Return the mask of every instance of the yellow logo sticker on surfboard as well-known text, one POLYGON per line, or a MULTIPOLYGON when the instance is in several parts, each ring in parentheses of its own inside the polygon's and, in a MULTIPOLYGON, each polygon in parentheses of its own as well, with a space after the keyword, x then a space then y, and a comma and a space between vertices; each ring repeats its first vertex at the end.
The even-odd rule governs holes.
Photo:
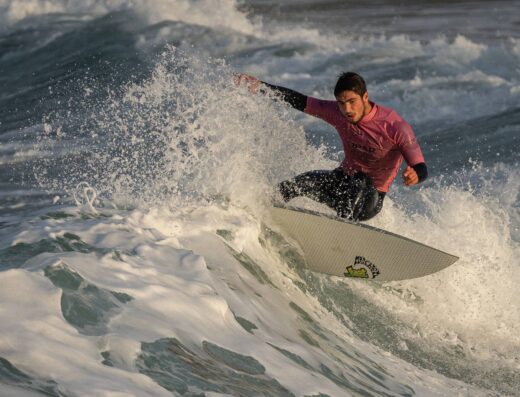
POLYGON ((356 256, 354 265, 347 266, 344 273, 344 277, 365 278, 375 279, 380 273, 376 265, 371 262, 366 260, 365 258, 360 256, 356 256))

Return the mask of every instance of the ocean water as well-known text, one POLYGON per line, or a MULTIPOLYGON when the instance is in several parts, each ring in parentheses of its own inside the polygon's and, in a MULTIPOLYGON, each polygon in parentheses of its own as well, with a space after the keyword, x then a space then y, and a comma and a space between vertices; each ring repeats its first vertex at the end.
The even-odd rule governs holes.
MULTIPOLYGON (((0 0, 0 396, 520 396, 520 170, 520 26, 517 1, 372 0, 368 1, 102 0, 0 0), (241 72, 321 98, 330 98, 338 74, 351 69, 365 76, 372 101, 397 109, 413 126, 427 160, 431 178, 421 185, 406 189, 397 178, 385 200, 383 212, 367 223, 423 242, 461 257, 456 264, 439 273, 415 280, 382 283, 340 279, 308 272, 299 251, 271 226, 265 214, 275 183, 306 170, 334 168, 342 157, 340 142, 333 128, 266 97, 251 95, 231 83, 233 72, 241 72)), ((314 206, 303 199, 298 205, 314 206)))

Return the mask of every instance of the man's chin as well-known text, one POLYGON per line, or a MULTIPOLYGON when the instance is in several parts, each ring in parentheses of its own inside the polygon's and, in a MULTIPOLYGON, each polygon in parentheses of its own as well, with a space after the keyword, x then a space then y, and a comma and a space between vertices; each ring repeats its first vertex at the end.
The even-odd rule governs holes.
POLYGON ((349 116, 343 113, 344 117, 348 120, 348 122, 352 124, 356 124, 360 121, 362 117, 357 118, 354 116, 349 116))

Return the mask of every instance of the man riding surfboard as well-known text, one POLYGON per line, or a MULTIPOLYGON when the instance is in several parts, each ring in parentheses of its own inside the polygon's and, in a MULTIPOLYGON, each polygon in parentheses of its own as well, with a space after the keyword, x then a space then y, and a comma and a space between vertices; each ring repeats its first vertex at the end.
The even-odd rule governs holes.
POLYGON ((278 188, 285 203, 298 196, 305 196, 323 203, 336 210, 338 216, 355 221, 366 221, 378 214, 382 208, 384 197, 396 176, 404 158, 407 166, 402 175, 405 186, 412 186, 427 179, 427 169, 424 158, 411 126, 392 109, 384 107, 369 100, 365 81, 358 73, 346 72, 339 76, 334 91, 335 100, 323 100, 304 95, 288 88, 272 85, 246 74, 235 74, 234 81, 237 86, 245 83, 251 93, 264 92, 266 88, 278 94, 279 98, 296 109, 321 119, 335 127, 342 141, 345 157, 340 166, 334 170, 320 171, 310 171, 280 183, 278 188))

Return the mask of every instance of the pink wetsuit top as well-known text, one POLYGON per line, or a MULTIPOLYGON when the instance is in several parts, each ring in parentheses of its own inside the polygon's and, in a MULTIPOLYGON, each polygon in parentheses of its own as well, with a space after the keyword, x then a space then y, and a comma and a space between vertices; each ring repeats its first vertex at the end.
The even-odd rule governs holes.
POLYGON ((413 131, 410 125, 392 109, 371 103, 373 109, 356 124, 352 124, 340 111, 336 101, 324 100, 308 97, 305 109, 305 113, 322 119, 336 128, 342 141, 345 157, 341 164, 342 168, 347 175, 351 175, 356 171, 361 171, 371 178, 377 191, 386 193, 397 174, 404 158, 408 165, 412 166, 424 162, 424 158, 413 131))

